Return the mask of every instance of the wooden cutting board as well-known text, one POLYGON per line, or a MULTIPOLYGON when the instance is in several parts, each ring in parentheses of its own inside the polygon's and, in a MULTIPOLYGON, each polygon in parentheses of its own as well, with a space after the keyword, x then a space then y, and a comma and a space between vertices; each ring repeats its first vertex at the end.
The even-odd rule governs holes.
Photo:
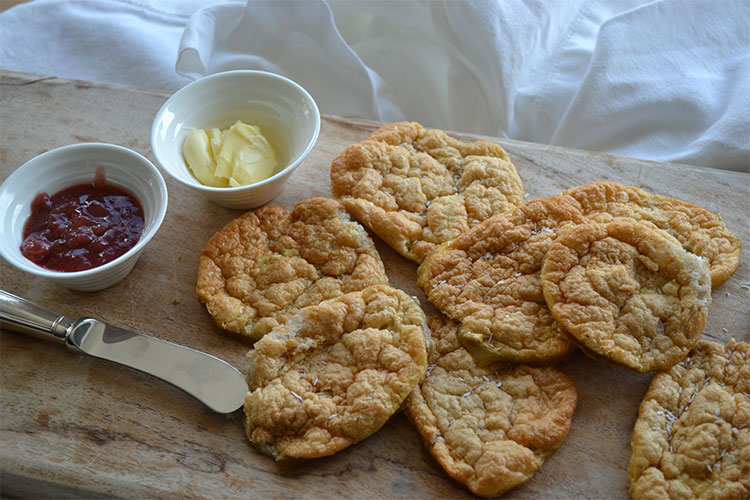
MULTIPOLYGON (((469 498, 470 492, 449 478, 421 444, 420 437, 403 415, 397 415, 375 435, 331 457, 282 466, 254 451, 245 441, 239 412, 228 416, 216 414, 173 387, 135 371, 73 353, 60 346, 4 330, 0 338, 0 458, 2 495, 35 497, 222 498, 469 498)), ((72 317, 89 316, 213 354, 245 370, 247 346, 219 334, 193 293, 199 252, 212 234, 241 213, 210 204, 167 177, 170 205, 163 226, 148 246, 131 274, 119 285, 97 293, 78 293, 26 274, 0 261, 0 288, 72 317)), ((163 94, 19 73, 0 72, 0 177, 3 181, 14 169, 37 154, 67 144, 92 141, 115 143, 134 149, 153 160, 149 141, 152 118, 167 97, 163 94)), ((578 385, 579 400, 570 434, 562 447, 528 483, 507 493, 503 498, 538 499, 626 498, 630 435, 641 399, 652 377, 598 363, 578 353, 560 366, 578 385)), ((508 140, 492 139, 507 149, 531 198, 549 195, 595 179, 610 179, 689 201, 722 213, 729 227, 750 247, 750 175, 681 165, 659 163, 508 140)), ((330 161, 348 144, 364 139, 379 124, 324 115, 318 144, 274 203, 287 208, 313 195, 330 196, 329 173, 330 161)), ((715 291, 704 338, 725 341, 732 337, 750 342, 750 269, 745 249, 739 271, 715 291)), ((415 287, 416 267, 375 238, 392 284, 417 297, 428 307, 424 294, 415 287)), ((455 134, 466 141, 476 136, 455 134)))

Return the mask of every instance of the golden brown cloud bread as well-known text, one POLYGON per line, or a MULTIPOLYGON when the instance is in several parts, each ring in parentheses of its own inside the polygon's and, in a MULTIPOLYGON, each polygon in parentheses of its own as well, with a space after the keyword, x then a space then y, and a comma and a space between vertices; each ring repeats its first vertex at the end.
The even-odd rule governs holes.
POLYGON ((741 250, 741 243, 738 237, 726 227, 721 215, 692 204, 676 199, 653 194, 641 189, 608 181, 595 181, 569 190, 564 193, 575 199, 584 215, 595 218, 597 214, 610 214, 614 216, 624 216, 651 222, 675 237, 686 250, 709 260, 713 287, 723 284, 738 268, 741 250))
POLYGON ((711 284, 707 261, 685 250, 673 237, 649 223, 636 221, 630 218, 615 218, 603 225, 593 222, 577 226, 561 232, 545 256, 541 276, 545 299, 554 317, 594 355, 639 372, 667 369, 683 359, 698 340, 705 325, 711 298, 711 284))
POLYGON ((635 500, 658 499, 695 499, 730 500, 750 498, 750 347, 748 343, 731 340, 725 345, 701 340, 687 358, 669 370, 655 375, 641 404, 631 440, 632 454, 628 471, 630 495, 635 500))
POLYGON ((474 359, 460 344, 456 336, 457 323, 442 316, 427 318, 432 334, 430 362, 426 376, 407 401, 407 414, 419 431, 427 447, 450 476, 464 484, 475 494, 486 497, 498 495, 527 481, 549 456, 559 448, 568 434, 577 399, 577 390, 571 379, 554 367, 532 367, 521 365, 498 364, 483 368, 476 365, 474 359))
POLYGON ((383 265, 371 239, 364 228, 350 217, 342 205, 334 199, 313 198, 297 204, 292 212, 271 205, 245 214, 231 222, 213 236, 201 253, 197 279, 196 293, 218 327, 255 341, 299 309, 348 292, 360 290, 370 285, 388 282, 383 265))
POLYGON ((586 221, 578 209, 558 196, 529 201, 509 214, 497 215, 442 246, 426 259, 418 271, 418 284, 426 293, 430 301, 443 313, 461 323, 458 335, 462 344, 482 363, 498 361, 534 364, 554 363, 564 358, 575 348, 572 340, 551 314, 544 299, 540 278, 543 257, 560 228, 586 221))
POLYGON ((333 160, 330 174, 333 194, 343 202, 352 215, 405 257, 420 263, 431 250, 493 215, 510 211, 523 201, 523 186, 515 168, 501 146, 486 141, 462 142, 440 130, 426 129, 414 122, 400 122, 386 125, 377 130, 365 141, 349 146, 333 160))
POLYGON ((245 423, 248 438, 259 450, 276 458, 311 458, 330 455, 376 432, 398 409, 425 374, 427 363, 425 317, 416 301, 401 291, 385 285, 377 285, 302 309, 257 342, 249 355, 248 385, 250 389, 245 402, 245 423))

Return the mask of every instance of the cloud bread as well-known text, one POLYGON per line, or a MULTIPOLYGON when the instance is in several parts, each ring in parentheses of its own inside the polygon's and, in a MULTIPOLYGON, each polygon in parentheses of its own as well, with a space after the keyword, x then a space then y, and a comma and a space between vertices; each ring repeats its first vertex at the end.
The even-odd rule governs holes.
POLYGON ((245 214, 232 221, 210 239, 200 256, 196 292, 217 326, 250 340, 256 340, 303 307, 375 284, 388 283, 381 259, 365 229, 350 217, 342 205, 336 200, 318 197, 298 203, 291 212, 278 207, 268 206, 245 214))
POLYGON ((425 374, 427 363, 425 316, 417 302, 403 292, 385 285, 376 285, 301 309, 284 324, 275 328, 256 343, 249 355, 248 385, 250 389, 245 402, 245 425, 248 438, 259 450, 276 458, 314 458, 332 454, 373 434, 395 413, 425 374))
POLYGON ((559 448, 568 434, 577 400, 577 391, 573 381, 556 368, 500 364, 484 367, 477 366, 473 358, 460 344, 456 336, 458 323, 443 316, 428 317, 428 324, 432 333, 432 345, 427 375, 407 400, 406 412, 421 434, 426 446, 449 475, 469 488, 473 493, 485 497, 496 496, 527 481, 549 456, 559 448))
POLYGON ((555 320, 548 308, 543 295, 540 276, 543 258, 559 230, 565 226, 578 224, 587 221, 578 209, 559 195, 530 201, 509 214, 496 215, 439 248, 419 266, 417 284, 423 289, 432 303, 444 314, 460 322, 458 334, 461 344, 483 363, 499 361, 532 364, 548 364, 560 361, 575 349, 574 341, 555 320))
POLYGON ((685 357, 699 339, 705 325, 711 300, 711 282, 707 262, 684 249, 677 240, 650 223, 619 217, 606 224, 591 222, 562 230, 545 255, 541 276, 544 296, 554 318, 585 346, 587 352, 638 372, 668 369, 685 357))
POLYGON ((717 286, 725 282, 738 268, 741 250, 741 243, 738 237, 727 228, 720 215, 698 206, 676 199, 653 194, 641 189, 608 181, 595 181, 567 190, 563 194, 572 197, 586 216, 594 218, 598 215, 625 216, 650 222, 675 237, 685 249, 708 260, 713 286, 717 286))
POLYGON ((420 263, 430 251, 493 215, 511 211, 523 201, 523 185, 506 152, 499 145, 485 141, 466 143, 452 137, 440 130, 426 129, 416 122, 400 122, 386 125, 377 130, 365 141, 349 146, 333 160, 330 173, 333 195, 342 201, 351 214, 407 259, 420 263))
POLYGON ((640 406, 631 440, 632 454, 628 470, 630 496, 634 499, 695 499, 730 500, 750 498, 750 344, 730 340, 726 345, 701 340, 687 358, 669 370, 655 375, 640 406))

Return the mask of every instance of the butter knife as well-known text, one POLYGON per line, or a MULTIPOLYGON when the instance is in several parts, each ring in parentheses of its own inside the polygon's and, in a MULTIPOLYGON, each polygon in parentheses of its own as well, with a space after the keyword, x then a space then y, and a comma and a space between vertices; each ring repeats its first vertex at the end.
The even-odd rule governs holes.
POLYGON ((77 320, 55 313, 0 289, 0 325, 9 329, 65 344, 72 350, 127 366, 156 377, 169 383, 191 395, 212 410, 221 413, 230 413, 242 407, 248 389, 244 376, 233 366, 220 359, 205 353, 146 335, 133 332, 107 324, 92 318, 82 318, 77 320))

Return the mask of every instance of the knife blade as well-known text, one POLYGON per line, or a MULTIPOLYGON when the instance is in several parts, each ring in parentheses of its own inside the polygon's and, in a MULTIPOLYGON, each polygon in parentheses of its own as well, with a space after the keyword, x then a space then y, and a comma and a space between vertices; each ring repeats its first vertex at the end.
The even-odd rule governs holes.
POLYGON ((64 343, 72 350, 129 367, 156 377, 177 387, 195 398, 212 410, 221 413, 230 413, 242 407, 248 390, 244 376, 230 364, 212 355, 170 342, 110 325, 92 318, 82 318, 77 320, 55 313, 0 289, 0 325, 10 329, 45 339, 64 343))

